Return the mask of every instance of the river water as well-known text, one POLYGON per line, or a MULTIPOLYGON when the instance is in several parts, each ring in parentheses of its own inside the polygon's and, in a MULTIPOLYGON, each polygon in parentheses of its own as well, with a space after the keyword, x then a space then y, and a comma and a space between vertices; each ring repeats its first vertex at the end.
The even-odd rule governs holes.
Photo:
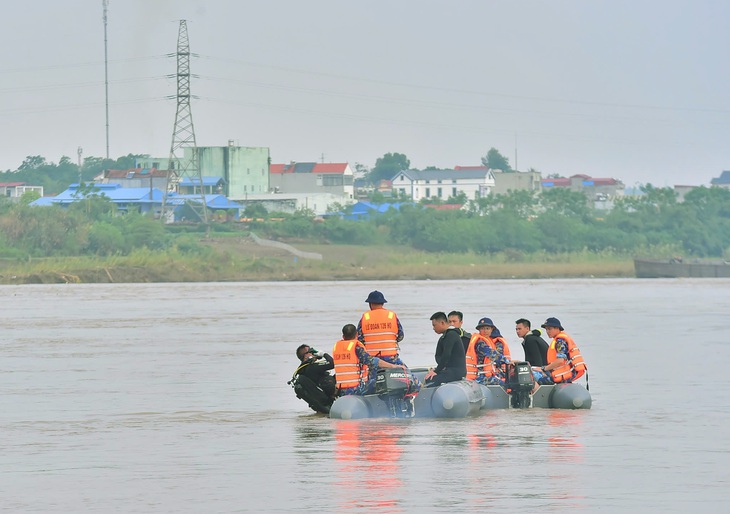
POLYGON ((530 512, 727 512, 730 495, 730 385, 725 367, 730 360, 727 320, 730 309, 730 280, 717 279, 635 280, 594 280, 149 284, 0 286, 3 341, 0 352, 0 510, 12 512, 481 512, 488 509, 530 512), (522 355, 513 320, 525 316, 537 325, 548 316, 557 316, 579 345, 588 365, 593 408, 585 411, 499 410, 466 420, 332 420, 311 412, 286 383, 296 366, 295 349, 302 341, 329 352, 345 323, 357 323, 370 290, 381 289, 406 329, 401 356, 410 366, 432 365, 436 338, 428 319, 434 311, 462 310, 469 329, 481 315, 491 317, 509 340, 514 358, 522 355))

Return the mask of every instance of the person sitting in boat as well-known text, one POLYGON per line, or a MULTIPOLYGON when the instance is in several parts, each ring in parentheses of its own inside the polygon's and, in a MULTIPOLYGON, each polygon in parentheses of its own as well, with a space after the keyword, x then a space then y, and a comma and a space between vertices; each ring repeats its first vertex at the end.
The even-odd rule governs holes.
POLYGON ((483 317, 478 322, 476 326, 478 333, 473 334, 470 340, 468 348, 466 352, 466 368, 467 372, 466 377, 467 380, 475 380, 479 383, 486 385, 499 385, 504 386, 505 382, 504 372, 503 374, 504 365, 510 361, 502 354, 496 350, 493 340, 488 335, 493 332, 494 327, 491 318, 483 317))
POLYGON ((334 359, 328 354, 319 352, 307 344, 302 344, 296 349, 296 354, 300 362, 289 384, 293 386, 297 397, 306 401, 311 408, 317 412, 328 413, 329 409, 335 398, 336 386, 335 378, 329 371, 334 369, 334 359))
POLYGON ((548 343, 543 339, 539 330, 531 330, 531 322, 523 317, 515 321, 516 326, 515 328, 517 336, 523 339, 522 343, 525 359, 533 367, 541 367, 547 364, 547 357, 548 343))
POLYGON ((541 325, 551 339, 547 354, 548 364, 542 367, 533 369, 533 375, 538 385, 545 385, 563 383, 570 383, 581 377, 588 370, 577 346, 571 337, 565 333, 560 320, 554 317, 550 317, 541 325))
POLYGON ((459 334, 463 343, 465 352, 467 351, 472 335, 464 330, 462 327, 463 323, 463 313, 459 311, 453 310, 448 315, 448 321, 451 326, 453 326, 459 330, 459 334))
MULTIPOLYGON (((347 324, 342 329, 342 339, 334 345, 333 354, 337 393, 340 396, 356 394, 360 395, 373 394, 375 390, 375 382, 378 368, 401 368, 407 372, 405 365, 401 364, 393 364, 382 358, 371 356, 362 342, 357 339, 358 331, 354 324, 347 324)), ((412 375, 414 392, 420 385, 412 375)))
POLYGON ((365 346, 370 355, 391 363, 405 366, 399 356, 399 343, 404 337, 404 332, 401 324, 397 316, 394 312, 384 308, 384 303, 388 303, 382 292, 376 290, 369 293, 366 301, 369 305, 369 310, 362 315, 357 327, 357 337, 365 346))
POLYGON ((430 318, 434 332, 440 335, 435 352, 436 368, 430 368, 424 378, 427 387, 437 386, 445 383, 462 380, 466 377, 466 358, 459 331, 448 323, 447 315, 440 311, 433 314, 430 318))
POLYGON ((509 347, 506 341, 502 335, 499 329, 495 326, 490 318, 486 317, 480 319, 477 327, 480 333, 490 341, 491 345, 503 358, 508 363, 511 359, 511 355, 509 347))

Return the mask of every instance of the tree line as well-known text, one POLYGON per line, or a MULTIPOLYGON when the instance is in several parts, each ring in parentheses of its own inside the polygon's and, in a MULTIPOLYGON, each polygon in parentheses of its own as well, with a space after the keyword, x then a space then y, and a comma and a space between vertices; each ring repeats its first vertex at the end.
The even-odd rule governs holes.
MULTIPOLYGON (((596 211, 583 193, 557 188, 537 192, 518 191, 467 201, 464 197, 448 199, 447 203, 464 204, 463 209, 444 211, 430 209, 421 204, 403 206, 367 220, 350 221, 334 214, 348 211, 348 207, 336 206, 324 221, 316 220, 312 212, 304 210, 291 214, 269 213, 256 206, 247 206, 244 216, 263 221, 252 221, 252 229, 271 238, 304 238, 324 242, 371 245, 376 244, 407 245, 423 251, 489 254, 506 252, 513 258, 536 252, 560 253, 581 251, 708 257, 730 257, 730 189, 699 187, 687 193, 681 203, 672 188, 655 188, 650 184, 642 187, 642 195, 618 198, 610 211, 596 211)), ((29 195, 16 203, 0 198, 0 256, 109 255, 126 253, 141 247, 162 251, 179 246, 184 251, 203 252, 196 241, 199 236, 179 233, 204 228, 163 226, 160 221, 134 212, 119 217, 112 202, 92 192, 68 207, 32 208, 26 205, 36 197, 29 195)), ((5 172, 0 180, 25 182, 46 187, 48 193, 59 192, 78 180, 79 167, 63 157, 58 164, 49 163, 39 156, 31 156, 14 172, 5 172)), ((112 161, 87 156, 82 167, 82 180, 89 180, 106 168, 129 169, 139 155, 130 154, 112 161)), ((241 223, 215 223, 215 230, 238 231, 245 230, 241 223)), ((394 159, 407 168, 410 164, 403 154, 396 154, 394 159)))
POLYGON ((429 252, 493 254, 505 251, 518 261, 521 255, 539 252, 556 253, 589 251, 597 253, 675 255, 702 257, 730 257, 730 189, 699 187, 689 192, 681 203, 672 188, 658 188, 648 185, 642 187, 643 195, 619 198, 610 211, 595 210, 583 193, 557 188, 539 192, 517 191, 502 195, 493 195, 468 202, 462 209, 445 211, 431 209, 423 205, 401 205, 400 210, 391 209, 368 220, 347 220, 338 215, 331 216, 320 223, 311 223, 312 213, 301 211, 286 218, 286 222, 254 222, 256 230, 270 237, 306 237, 334 243, 406 245, 429 252))

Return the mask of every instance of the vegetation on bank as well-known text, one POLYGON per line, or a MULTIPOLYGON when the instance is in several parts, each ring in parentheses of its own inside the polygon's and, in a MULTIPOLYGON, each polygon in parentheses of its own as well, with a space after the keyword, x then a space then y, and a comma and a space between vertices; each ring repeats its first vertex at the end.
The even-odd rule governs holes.
POLYGON ((82 199, 68 207, 31 207, 25 202, 0 201, 0 283, 48 282, 130 282, 248 280, 281 280, 527 278, 607 276, 631 276, 633 255, 672 256, 727 256, 730 248, 730 191, 718 188, 699 188, 688 193, 683 202, 677 202, 673 190, 646 187, 644 196, 621 199, 609 213, 592 210, 583 194, 553 189, 538 194, 525 191, 487 197, 468 203, 466 209, 441 211, 410 204, 368 220, 353 221, 334 216, 321 220, 305 210, 290 215, 264 212, 251 208, 246 214, 254 219, 250 222, 213 223, 209 228, 198 225, 164 225, 158 220, 133 212, 120 215, 108 199, 89 190, 82 199), (264 238, 288 241, 304 251, 322 253, 323 261, 300 260, 282 251, 262 250, 248 239, 249 230, 264 238))

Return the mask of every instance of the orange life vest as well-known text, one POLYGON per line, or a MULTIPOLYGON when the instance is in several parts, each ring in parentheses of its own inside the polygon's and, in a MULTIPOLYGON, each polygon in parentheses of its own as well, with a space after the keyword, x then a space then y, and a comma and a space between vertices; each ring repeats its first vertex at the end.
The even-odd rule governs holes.
POLYGON ((491 346, 499 353, 503 355, 507 360, 512 361, 509 347, 506 341, 503 337, 499 336, 497 337, 489 338, 493 344, 491 346), (496 344, 499 342, 501 345, 502 351, 500 351, 500 345, 496 344))
POLYGON ((361 328, 366 348, 369 354, 374 357, 389 357, 398 355, 399 347, 397 343, 398 327, 397 317, 395 313, 383 308, 368 311, 363 316, 361 320, 361 328))
POLYGON ((495 374, 494 364, 493 361, 478 363, 478 356, 476 350, 477 341, 483 341, 495 351, 497 351, 490 339, 485 337, 478 333, 472 335, 466 354, 466 380, 476 380, 480 374, 488 378, 495 374))
POLYGON ((334 346, 332 355, 334 362, 335 377, 338 389, 347 389, 356 387, 367 380, 368 374, 368 369, 366 365, 361 364, 357 356, 356 349, 357 345, 364 347, 360 341, 354 340, 339 340, 334 346))
POLYGON ((570 382, 579 378, 584 374, 587 368, 579 350, 573 339, 562 331, 553 338, 548 349, 547 356, 548 364, 557 359, 556 342, 557 339, 563 339, 567 342, 568 348, 568 353, 566 362, 559 367, 551 370, 552 379, 555 383, 570 382), (577 374, 573 378, 573 370, 577 374))

